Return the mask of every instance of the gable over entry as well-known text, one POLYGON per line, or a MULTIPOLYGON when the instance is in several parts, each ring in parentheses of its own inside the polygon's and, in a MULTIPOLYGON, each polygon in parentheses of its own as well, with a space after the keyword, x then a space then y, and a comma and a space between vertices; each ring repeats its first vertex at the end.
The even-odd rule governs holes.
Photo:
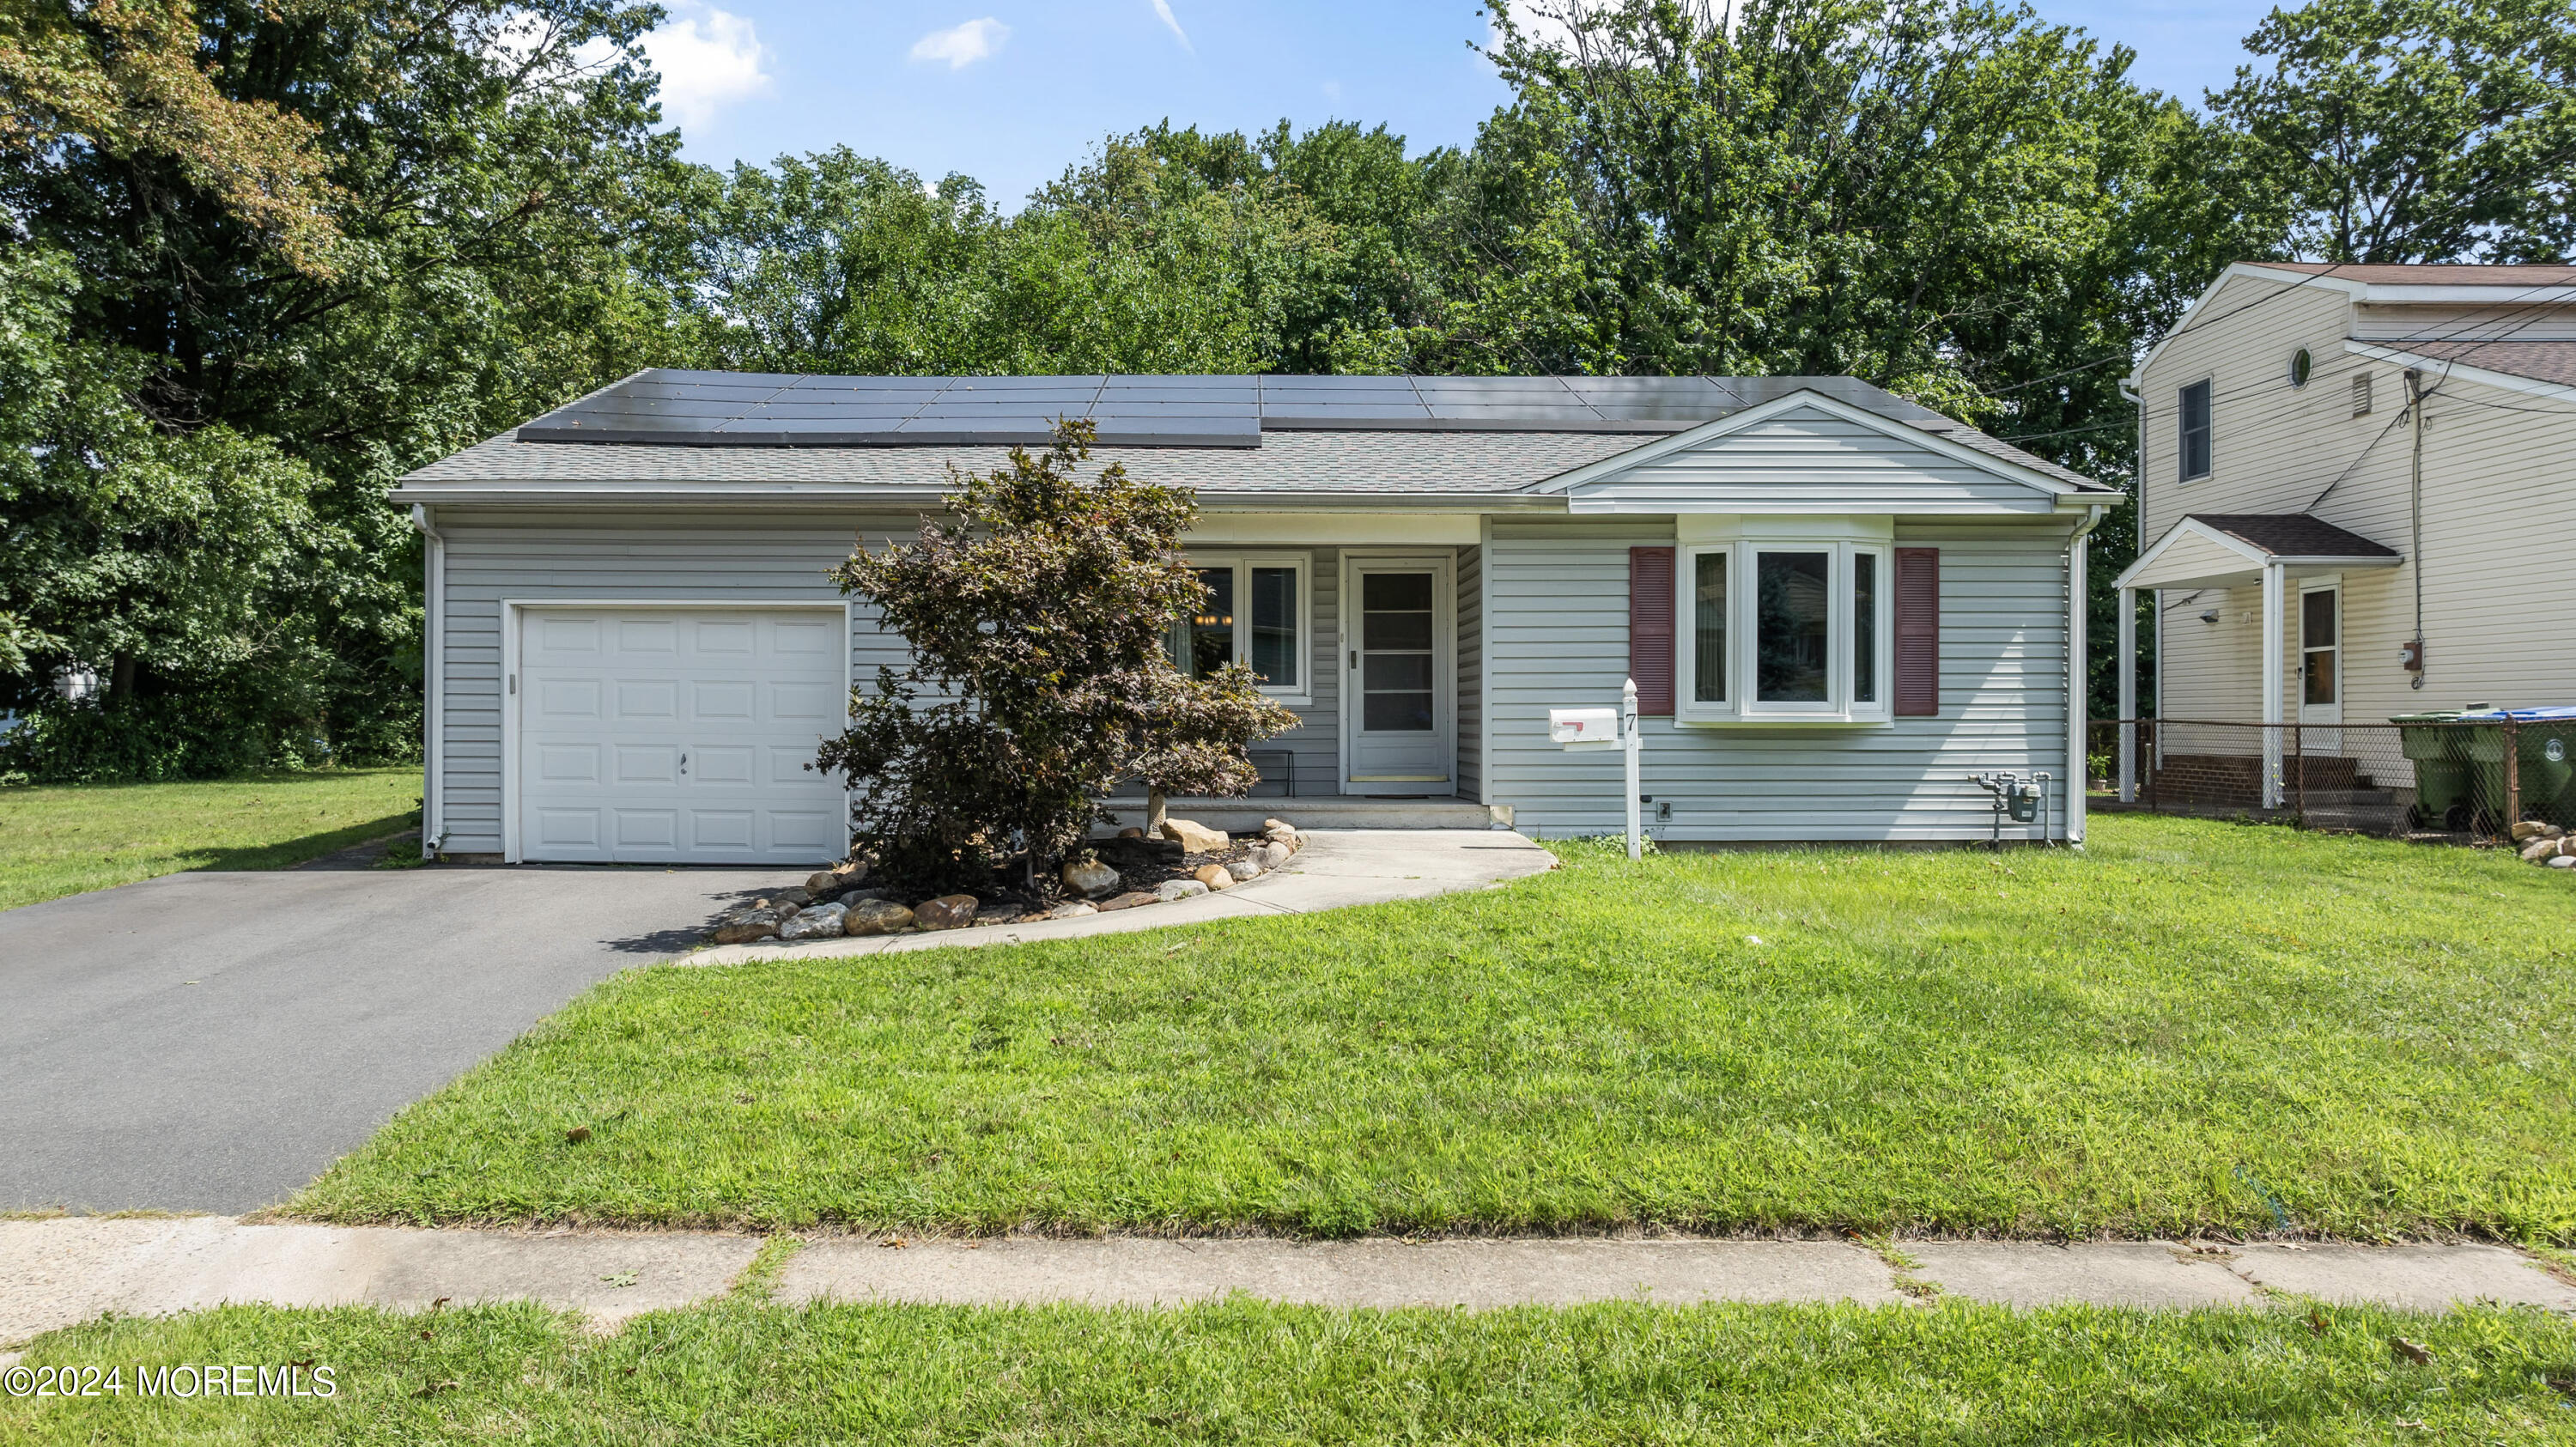
MULTIPOLYGON (((2135 604, 2137 592, 2262 586, 2262 721, 2264 725, 2263 804, 2275 808, 2283 801, 2282 736, 2286 639, 2284 613, 2287 583, 2306 577, 2396 566, 2403 560, 2398 551, 2306 513, 2294 514, 2197 514, 2185 516, 2118 577, 2118 661, 2119 713, 2123 720, 2135 717, 2136 624, 2135 604)), ((2135 728, 2123 723, 2119 747, 2119 797, 2130 802, 2136 795, 2135 728)))

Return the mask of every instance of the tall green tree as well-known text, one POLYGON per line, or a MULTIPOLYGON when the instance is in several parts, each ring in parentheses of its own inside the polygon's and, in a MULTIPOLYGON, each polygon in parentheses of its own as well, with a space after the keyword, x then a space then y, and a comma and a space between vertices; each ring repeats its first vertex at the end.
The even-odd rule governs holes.
MULTIPOLYGON (((645 360, 684 358, 697 317, 685 304, 688 171, 673 159, 676 137, 654 132, 653 81, 635 46, 661 12, 618 0, 197 0, 12 0, 0 49, 0 90, 19 108, 0 138, 0 212, 31 252, 59 256, 62 371, 100 378, 147 429, 102 426, 137 458, 202 437, 241 438, 305 469, 296 572, 319 582, 310 607, 285 619, 328 659, 312 690, 286 690, 176 667, 153 650, 82 655, 125 632, 53 632, 1 682, 17 704, 51 708, 44 683, 56 667, 86 664, 172 717, 196 707, 194 728, 275 734, 272 705, 303 710, 306 730, 362 756, 404 752, 418 736, 418 547, 383 497, 391 477, 645 360)), ((114 533, 80 526, 67 490, 12 496, 7 541, 26 568, 79 571, 98 560, 76 548, 114 533)), ((141 462, 117 485, 151 517, 170 511, 132 491, 177 475, 141 462)))
POLYGON ((2234 85, 2209 97, 2214 113, 2232 133, 2234 152, 2210 177, 2216 199, 2245 222, 2274 231, 2285 251, 2309 259, 2362 263, 2559 261, 2576 251, 2576 4, 2568 0, 2313 0, 2301 9, 2272 11, 2245 43, 2263 63, 2239 69, 2234 85))

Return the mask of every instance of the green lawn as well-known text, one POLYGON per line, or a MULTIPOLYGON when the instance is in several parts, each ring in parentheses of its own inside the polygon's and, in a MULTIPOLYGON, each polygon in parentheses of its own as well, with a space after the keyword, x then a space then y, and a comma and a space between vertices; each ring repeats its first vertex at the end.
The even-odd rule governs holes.
POLYGON ((2094 1309, 1605 1306, 1487 1312, 1341 1312, 1237 1302, 1173 1311, 832 1306, 796 1311, 739 1301, 643 1318, 605 1339, 532 1307, 463 1309, 420 1315, 235 1307, 168 1320, 110 1320, 43 1339, 27 1364, 123 1367, 128 1394, 73 1401, 0 1398, 0 1439, 23 1444, 184 1443, 781 1443, 1602 1442, 2019 1444, 2126 1442, 2254 1444, 2576 1442, 2576 1327, 2539 1312, 2468 1311, 2436 1318, 2340 1309, 2152 1314, 2094 1309), (333 1368, 332 1400, 135 1399, 137 1366, 293 1363, 333 1368), (2396 1335, 2431 1349, 2426 1365, 2396 1355, 2396 1335))
POLYGON ((1638 867, 1591 845, 1563 849, 1564 869, 1505 889, 1411 903, 1076 942, 629 973, 601 985, 493 1059, 402 1114, 290 1204, 294 1213, 336 1221, 560 1221, 1174 1229, 1254 1227, 1305 1233, 1584 1228, 1643 1222, 1687 1228, 2106 1234, 2298 1230, 2369 1239, 2451 1230, 2528 1241, 2576 1241, 2576 888, 2508 856, 2192 820, 2099 818, 2090 853, 1805 851, 1657 856, 1638 867))
POLYGON ((415 767, 265 774, 210 782, 0 787, 0 909, 188 870, 270 869, 290 865, 399 830, 416 818, 421 776, 415 767))

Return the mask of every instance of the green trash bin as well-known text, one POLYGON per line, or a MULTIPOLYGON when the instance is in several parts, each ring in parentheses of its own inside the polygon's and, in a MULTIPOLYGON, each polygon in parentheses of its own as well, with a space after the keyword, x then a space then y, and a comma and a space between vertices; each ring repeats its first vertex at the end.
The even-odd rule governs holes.
POLYGON ((2391 722, 2400 726, 2401 749, 2414 767, 2416 798, 2408 820, 2413 827, 2466 830, 2472 822, 2474 806, 2468 738, 2475 730, 2452 727, 2425 727, 2421 725, 2453 725, 2462 717, 2457 711, 2417 712, 2392 717, 2391 722))
POLYGON ((2514 821, 2503 820, 2506 786, 2505 719, 2512 718, 2519 763, 2516 780, 2522 819, 2534 819, 2565 826, 2576 809, 2576 792, 2569 788, 2576 776, 2576 707, 2505 709, 2463 714, 2463 721, 2479 726, 2455 731, 2466 735, 2468 753, 2476 772, 2480 811, 2497 828, 2514 821))

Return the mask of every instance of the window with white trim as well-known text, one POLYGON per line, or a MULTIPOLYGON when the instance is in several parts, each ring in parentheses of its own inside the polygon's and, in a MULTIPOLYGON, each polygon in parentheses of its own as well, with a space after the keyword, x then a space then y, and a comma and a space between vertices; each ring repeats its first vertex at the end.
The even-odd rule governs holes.
POLYGON ((1191 676, 1203 678, 1230 664, 1243 663, 1261 679, 1261 692, 1285 702, 1307 702, 1311 696, 1311 559, 1306 553, 1193 558, 1192 569, 1207 592, 1201 608, 1174 626, 1171 649, 1177 667, 1191 676))
POLYGON ((1887 684, 1893 673, 1891 547, 1883 543, 1789 537, 1764 537, 1680 547, 1676 712, 1677 722, 1870 722, 1891 717, 1887 684))

